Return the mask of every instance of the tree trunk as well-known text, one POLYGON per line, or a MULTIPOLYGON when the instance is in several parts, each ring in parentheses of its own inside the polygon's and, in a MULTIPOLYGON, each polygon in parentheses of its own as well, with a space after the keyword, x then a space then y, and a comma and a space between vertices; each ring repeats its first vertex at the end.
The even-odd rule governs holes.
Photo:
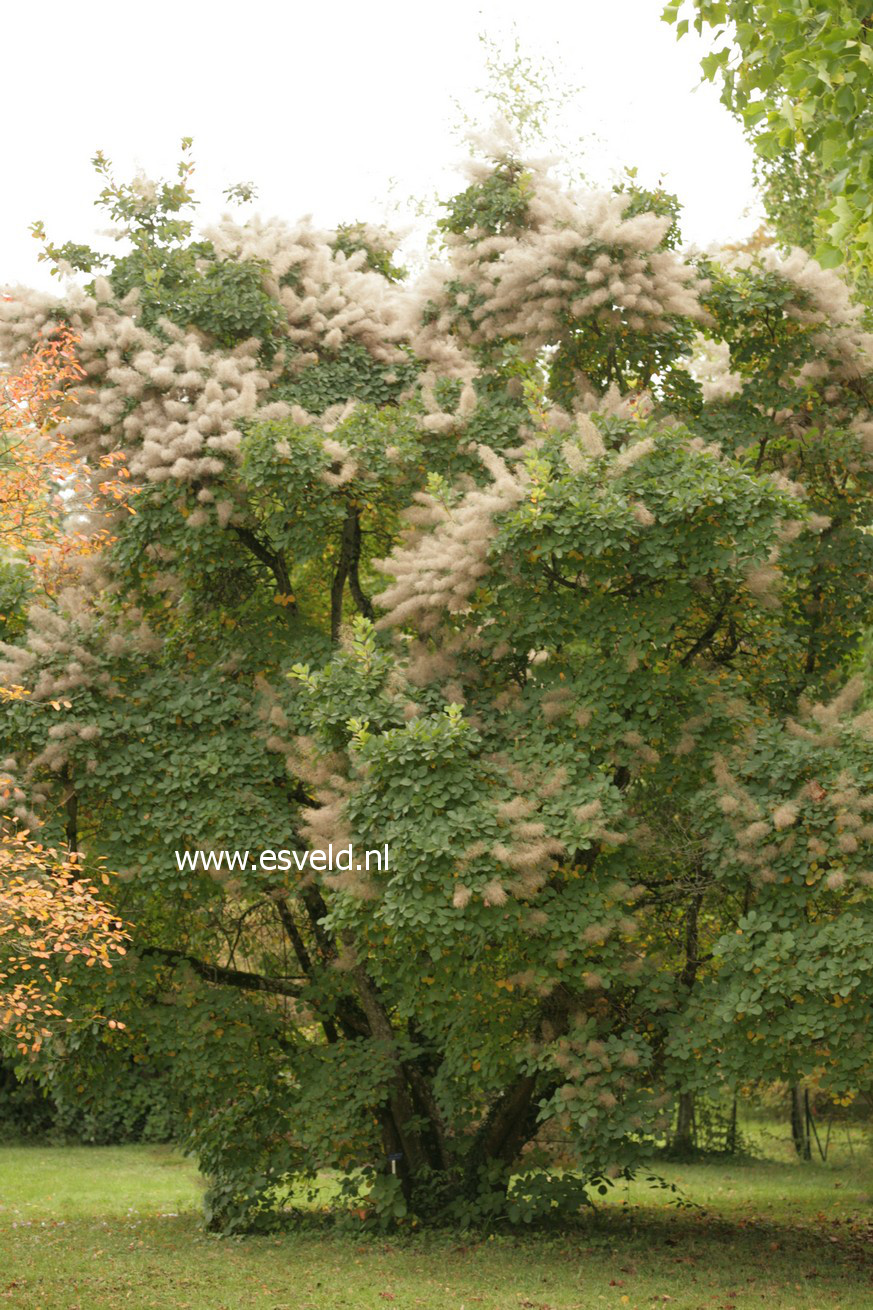
POLYGON ((799 1158, 805 1160, 811 1160, 811 1148, 805 1097, 802 1085, 798 1083, 791 1086, 790 1093, 791 1126, 792 1138, 796 1152, 799 1158))
POLYGON ((672 1144, 673 1150, 684 1154, 690 1154, 696 1149, 696 1130, 694 1092, 683 1092, 679 1094, 676 1124, 672 1144))
POLYGON ((737 1130, 738 1106, 738 1098, 736 1093, 734 1093, 732 1103, 729 1127, 727 1141, 727 1149, 730 1154, 735 1154, 737 1150, 737 1140, 738 1134, 737 1130))
POLYGON ((65 836, 69 855, 75 857, 78 852, 78 798, 70 768, 65 765, 61 772, 61 779, 66 789, 63 802, 65 813, 65 836))
POLYGON ((347 580, 354 601, 360 613, 371 620, 375 617, 372 604, 361 588, 359 569, 361 549, 361 528, 357 510, 350 508, 343 525, 340 542, 340 552, 331 588, 331 638, 334 643, 338 642, 342 620, 344 588, 347 580))
MULTIPOLYGON (((389 1082, 387 1108, 390 1112, 390 1141, 385 1143, 393 1148, 386 1154, 401 1156, 398 1171, 408 1198, 412 1180, 427 1167, 439 1166, 440 1161, 430 1159, 419 1126, 420 1118, 407 1077, 407 1072, 396 1050, 395 1034, 390 1018, 372 981, 363 967, 358 964, 351 971, 373 1038, 383 1043, 391 1059, 393 1072, 389 1082)), ((388 1121, 383 1118, 383 1132, 388 1121)))
MULTIPOLYGON (((703 893, 696 893, 687 907, 685 922, 685 962, 679 978, 680 984, 690 993, 695 986, 699 967, 699 918, 703 897, 703 893)), ((683 1091, 679 1093, 676 1125, 672 1143, 672 1149, 685 1155, 692 1153, 696 1146, 696 1130, 694 1096, 692 1092, 683 1091)))

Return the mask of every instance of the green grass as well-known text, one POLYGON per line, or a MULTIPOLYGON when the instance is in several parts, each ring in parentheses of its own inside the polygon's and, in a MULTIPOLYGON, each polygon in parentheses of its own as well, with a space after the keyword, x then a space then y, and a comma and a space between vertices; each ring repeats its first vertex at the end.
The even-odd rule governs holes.
POLYGON ((199 1223, 200 1180, 193 1166, 167 1147, 8 1147, 0 1149, 0 1305, 27 1310, 323 1310, 383 1310, 393 1304, 397 1310, 635 1310, 664 1305, 674 1310, 763 1307, 781 1310, 873 1310, 873 1175, 868 1154, 856 1139, 853 1159, 844 1140, 833 1144, 827 1163, 797 1164, 782 1139, 768 1143, 769 1159, 743 1164, 658 1164, 657 1171, 706 1209, 689 1211, 669 1206, 670 1193, 652 1190, 639 1181, 619 1186, 597 1216, 570 1237, 535 1235, 462 1240, 424 1235, 402 1240, 364 1240, 313 1233, 229 1241, 206 1235, 199 1223))
POLYGON ((198 1209, 203 1189, 196 1167, 170 1147, 23 1146, 0 1148, 0 1226, 46 1220, 64 1220, 178 1214, 198 1209))

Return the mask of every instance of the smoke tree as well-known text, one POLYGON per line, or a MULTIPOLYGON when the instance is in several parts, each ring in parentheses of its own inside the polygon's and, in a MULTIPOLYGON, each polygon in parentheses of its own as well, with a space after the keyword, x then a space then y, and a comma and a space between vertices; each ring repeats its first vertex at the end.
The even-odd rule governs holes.
POLYGON ((469 185, 444 207, 441 255, 421 280, 408 286, 387 235, 360 224, 327 231, 253 219, 192 231, 188 164, 173 183, 117 182, 103 159, 104 197, 126 241, 112 253, 48 245, 49 258, 92 279, 54 298, 17 290, 1 309, 0 351, 8 361, 69 327, 84 375, 62 431, 91 467, 120 451, 136 491, 125 508, 98 490, 90 522, 105 544, 80 562, 77 579, 21 611, 22 632, 4 647, 3 680, 27 691, 5 707, 5 751, 26 821, 106 859, 122 873, 116 909, 136 926, 123 963, 79 985, 80 1003, 125 1015, 111 1042, 82 1033, 41 1054, 44 1075, 97 1093, 121 1061, 160 1073, 173 1087, 206 1174, 210 1222, 227 1230, 279 1222, 289 1189, 331 1167, 341 1180, 338 1201, 384 1222, 529 1220, 583 1204, 587 1190, 636 1167, 678 1092, 819 1070, 824 1086, 844 1100, 870 1079, 872 724, 849 674, 866 616, 870 552, 873 345, 842 282, 800 251, 691 259, 680 253, 676 204, 638 190, 572 195, 501 136, 470 167, 469 185), (291 861, 181 870, 173 852, 316 850, 389 848, 388 868, 297 869, 291 861), (545 1125, 561 1133, 579 1171, 560 1174, 538 1144, 545 1125))

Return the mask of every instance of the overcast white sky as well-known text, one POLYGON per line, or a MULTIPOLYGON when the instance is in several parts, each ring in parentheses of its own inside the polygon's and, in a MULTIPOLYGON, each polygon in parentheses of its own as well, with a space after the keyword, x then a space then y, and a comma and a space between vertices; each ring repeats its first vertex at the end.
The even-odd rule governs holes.
POLYGON ((743 235, 754 227, 750 149, 712 86, 699 86, 700 41, 675 36, 660 20, 661 0, 443 0, 428 4, 397 0, 272 3, 268 0, 147 0, 136 4, 123 0, 47 0, 39 5, 6 5, 3 15, 6 187, 0 206, 0 282, 52 286, 27 229, 33 219, 43 219, 53 240, 88 240, 106 223, 92 206, 97 187, 88 160, 101 147, 124 175, 140 167, 153 176, 172 171, 182 135, 194 136, 201 218, 208 223, 227 207, 220 193, 231 182, 254 180, 259 189, 258 210, 295 219, 308 212, 326 224, 363 218, 384 219, 392 200, 452 186, 451 168, 461 151, 451 132, 454 99, 470 106, 484 76, 479 32, 510 41, 514 27, 525 50, 559 61, 569 82, 584 88, 565 115, 571 134, 600 138, 588 151, 587 172, 605 183, 626 165, 637 165, 642 182, 663 181, 684 200, 686 240, 702 245, 743 235))

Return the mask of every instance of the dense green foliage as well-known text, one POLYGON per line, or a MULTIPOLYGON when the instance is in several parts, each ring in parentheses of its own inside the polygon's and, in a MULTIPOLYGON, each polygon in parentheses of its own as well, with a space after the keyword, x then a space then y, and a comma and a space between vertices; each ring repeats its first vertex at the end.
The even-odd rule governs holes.
POLYGON ((110 192, 131 224, 133 254, 77 253, 79 268, 104 271, 87 291, 6 305, 0 347, 11 355, 60 320, 73 324, 88 378, 68 428, 83 452, 124 449, 137 490, 129 512, 106 506, 113 538, 72 587, 17 615, 4 676, 29 693, 5 706, 5 737, 22 816, 119 870, 118 911, 135 925, 130 953, 104 977, 82 978, 81 1008, 123 1018, 125 1030, 70 1024, 39 1056, 41 1078, 86 1105, 135 1065, 166 1087, 207 1176, 210 1222, 229 1230, 277 1224, 287 1187, 336 1169, 343 1199, 378 1223, 533 1221, 585 1203, 583 1184, 562 1176, 536 1142, 544 1124, 560 1132, 587 1188, 635 1169, 678 1091, 818 1072, 824 1090, 844 1101, 870 1082, 873 739, 845 678, 863 632, 871 554, 871 345, 839 280, 798 256, 687 264, 677 252, 676 204, 634 191, 576 201, 502 145, 446 210, 443 258, 414 292, 399 279, 387 245, 355 226, 326 234, 253 223, 195 236, 175 215, 188 193, 139 185, 110 192), (345 844, 390 850, 389 868, 324 872, 270 859, 235 868, 180 868, 174 851, 312 851, 345 844))

